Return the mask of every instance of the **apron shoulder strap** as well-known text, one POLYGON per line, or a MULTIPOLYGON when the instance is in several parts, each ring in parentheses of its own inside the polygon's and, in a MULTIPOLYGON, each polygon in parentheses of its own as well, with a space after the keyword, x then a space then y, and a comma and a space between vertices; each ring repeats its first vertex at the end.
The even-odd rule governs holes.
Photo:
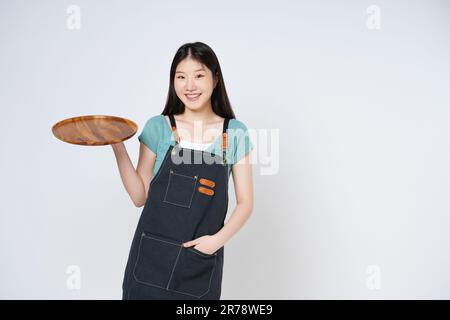
POLYGON ((229 118, 225 118, 223 126, 222 139, 222 163, 224 166, 227 165, 226 153, 228 146, 228 141, 227 130, 230 119, 229 118))
POLYGON ((169 117, 172 129, 175 128, 176 128, 176 124, 173 114, 170 114, 168 115, 169 117))
POLYGON ((230 119, 229 118, 225 118, 223 126, 223 133, 226 133, 226 129, 227 130, 230 119))
POLYGON ((180 143, 180 138, 177 131, 175 119, 173 115, 174 114, 170 114, 168 115, 170 120, 171 126, 172 131, 176 142, 176 144, 180 143))

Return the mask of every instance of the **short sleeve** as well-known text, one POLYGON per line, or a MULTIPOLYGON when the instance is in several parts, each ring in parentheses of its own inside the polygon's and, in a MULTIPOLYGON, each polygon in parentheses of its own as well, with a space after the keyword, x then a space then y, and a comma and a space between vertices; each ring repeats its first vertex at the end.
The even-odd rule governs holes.
POLYGON ((243 122, 236 120, 236 125, 234 129, 233 135, 234 139, 234 156, 233 163, 237 163, 249 153, 254 147, 249 134, 248 130, 246 126, 243 122))
POLYGON ((160 140, 160 135, 161 129, 160 131, 161 126, 160 125, 159 116, 155 116, 147 120, 147 121, 141 133, 138 137, 139 141, 144 143, 154 154, 157 154, 158 144, 160 140))

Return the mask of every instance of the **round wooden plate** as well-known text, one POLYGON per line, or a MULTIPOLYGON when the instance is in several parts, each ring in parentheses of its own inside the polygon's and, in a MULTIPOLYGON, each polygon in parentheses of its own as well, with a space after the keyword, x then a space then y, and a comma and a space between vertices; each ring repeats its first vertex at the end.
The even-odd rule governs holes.
POLYGON ((105 145, 117 143, 124 141, 132 137, 137 131, 137 125, 133 121, 119 117, 104 115, 87 115, 62 120, 53 125, 52 130, 55 137, 65 142, 73 144, 92 146, 105 145))

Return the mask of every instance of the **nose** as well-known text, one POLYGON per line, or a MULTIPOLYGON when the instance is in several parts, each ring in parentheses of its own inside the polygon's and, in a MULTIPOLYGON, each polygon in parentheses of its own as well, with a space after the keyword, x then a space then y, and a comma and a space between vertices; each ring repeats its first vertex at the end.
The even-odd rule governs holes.
POLYGON ((190 77, 187 78, 186 87, 187 91, 195 91, 196 89, 196 87, 194 79, 190 77))

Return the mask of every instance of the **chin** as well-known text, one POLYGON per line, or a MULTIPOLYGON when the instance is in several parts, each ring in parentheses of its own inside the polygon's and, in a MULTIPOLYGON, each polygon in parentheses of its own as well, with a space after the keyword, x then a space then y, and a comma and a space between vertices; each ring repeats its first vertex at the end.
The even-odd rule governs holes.
POLYGON ((186 108, 193 110, 197 110, 202 108, 201 107, 205 104, 204 103, 199 101, 199 102, 194 103, 187 101, 188 102, 183 102, 186 108))

